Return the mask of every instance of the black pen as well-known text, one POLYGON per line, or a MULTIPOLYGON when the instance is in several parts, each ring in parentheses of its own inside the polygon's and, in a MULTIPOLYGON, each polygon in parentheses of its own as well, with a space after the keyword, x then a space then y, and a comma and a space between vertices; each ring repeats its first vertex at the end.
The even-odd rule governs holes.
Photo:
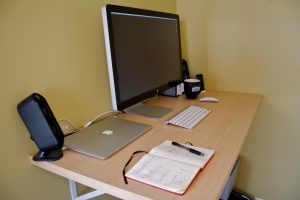
POLYGON ((205 155, 201 152, 196 150, 180 144, 176 142, 175 143, 173 140, 172 145, 179 147, 188 151, 199 156, 203 156, 205 155))

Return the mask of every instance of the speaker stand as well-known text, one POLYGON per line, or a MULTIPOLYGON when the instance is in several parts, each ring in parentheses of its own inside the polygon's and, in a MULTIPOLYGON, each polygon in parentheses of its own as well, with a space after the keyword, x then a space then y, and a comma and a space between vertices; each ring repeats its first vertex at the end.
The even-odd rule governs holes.
POLYGON ((63 152, 61 148, 57 149, 56 149, 45 151, 39 151, 35 156, 34 154, 33 160, 36 161, 54 161, 59 159, 63 156, 63 152))

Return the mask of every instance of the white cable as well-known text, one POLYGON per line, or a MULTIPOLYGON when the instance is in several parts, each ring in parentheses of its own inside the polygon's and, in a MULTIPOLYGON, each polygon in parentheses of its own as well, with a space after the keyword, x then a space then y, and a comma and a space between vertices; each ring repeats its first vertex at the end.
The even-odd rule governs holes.
POLYGON ((60 122, 59 121, 65 120, 69 122, 75 129, 80 130, 72 121, 66 118, 60 118, 56 121, 60 122))
MULTIPOLYGON (((66 118, 61 118, 57 120, 59 122, 64 120, 68 122, 72 127, 73 125, 73 129, 75 129, 75 130, 71 132, 76 132, 88 127, 89 126, 95 122, 93 121, 95 121, 99 118, 109 113, 123 113, 119 111, 107 111, 105 112, 104 112, 100 114, 95 117, 90 121, 85 124, 82 128, 78 128, 72 121, 66 118)), ((66 132, 65 130, 66 133, 63 134, 69 134, 70 132, 71 131, 66 132)), ((66 127, 60 127, 63 129, 66 127)), ((70 128, 69 126, 68 129, 70 128)), ((64 132, 64 130, 62 131, 64 132)))
POLYGON ((104 112, 100 114, 95 117, 90 121, 85 124, 82 129, 88 127, 89 126, 95 121, 99 118, 103 116, 104 115, 108 114, 109 113, 122 113, 119 111, 107 111, 105 112, 104 112))
POLYGON ((75 125, 74 124, 72 121, 66 118, 61 118, 57 120, 58 123, 64 135, 66 136, 73 133, 78 132, 80 129, 75 125))

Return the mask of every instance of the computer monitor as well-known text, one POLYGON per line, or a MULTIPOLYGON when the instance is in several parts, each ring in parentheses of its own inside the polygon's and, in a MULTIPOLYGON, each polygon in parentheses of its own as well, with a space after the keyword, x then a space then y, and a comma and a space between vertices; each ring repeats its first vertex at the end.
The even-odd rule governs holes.
POLYGON ((182 80, 180 31, 179 22, 179 16, 174 14, 120 6, 112 5, 105 5, 102 9, 102 13, 109 77, 112 101, 113 109, 119 111, 123 111, 150 117, 158 118, 169 112, 170 108, 149 107, 142 103, 144 101, 169 88, 171 83, 175 81, 182 80))

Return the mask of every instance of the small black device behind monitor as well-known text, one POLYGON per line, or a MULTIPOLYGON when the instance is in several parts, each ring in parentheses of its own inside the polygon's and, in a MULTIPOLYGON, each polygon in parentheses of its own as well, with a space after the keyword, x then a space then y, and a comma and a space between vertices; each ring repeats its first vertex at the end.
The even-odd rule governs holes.
POLYGON ((37 93, 33 93, 18 104, 17 107, 18 112, 30 134, 31 139, 35 142, 40 151, 33 157, 33 160, 38 161, 53 161, 58 159, 63 156, 62 148, 64 141, 64 136, 62 131, 45 98, 41 95, 37 93))
POLYGON ((203 74, 196 74, 196 78, 200 80, 200 89, 201 91, 205 91, 204 80, 203 74))
POLYGON ((141 103, 146 100, 153 97, 171 87, 168 83, 177 80, 182 80, 181 53, 179 15, 175 14, 111 5, 105 5, 102 9, 104 33, 111 93, 113 109, 117 111, 123 111, 150 117, 159 118, 170 111, 172 108, 152 107, 147 107, 147 104, 141 103))
POLYGON ((190 79, 190 75, 189 72, 188 65, 185 59, 182 59, 181 63, 183 76, 183 79, 190 79))

